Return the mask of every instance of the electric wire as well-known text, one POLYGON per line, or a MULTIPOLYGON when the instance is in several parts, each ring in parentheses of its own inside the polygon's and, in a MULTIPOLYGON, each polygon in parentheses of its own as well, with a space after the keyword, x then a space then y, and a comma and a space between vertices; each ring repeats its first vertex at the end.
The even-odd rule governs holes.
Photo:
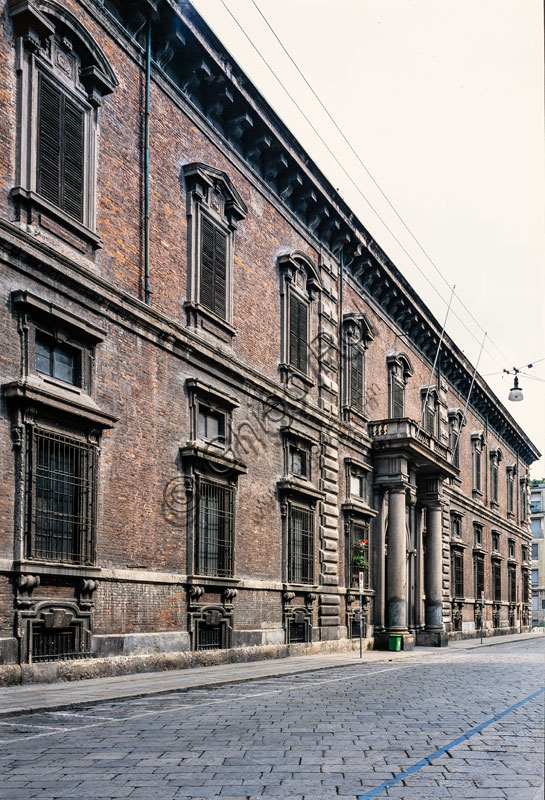
MULTIPOLYGON (((223 6, 277 82, 324 146, 335 162, 346 176, 359 194, 388 231, 398 245, 442 301, 448 306, 447 301, 412 256, 376 209, 364 194, 361 189, 340 161, 295 99, 280 79, 272 69, 266 59, 224 0, 220 0, 223 6)), ((451 312, 475 341, 480 342, 479 339, 456 312, 451 312)), ((497 357, 491 354, 488 350, 484 349, 488 356, 497 364, 501 364, 497 357)), ((495 345, 494 345, 507 362, 511 360, 495 345)), ((461 305, 467 310, 465 305, 456 294, 461 305)), ((477 323, 480 330, 484 330, 481 325, 477 323)), ((446 280, 442 274, 442 278, 446 280)))
MULTIPOLYGON (((450 289, 450 284, 426 249, 417 238, 382 188, 340 127, 293 58, 260 8, 255 0, 251 0, 254 6, 286 55, 341 137, 382 196, 410 236, 444 282, 450 289)), ((457 295, 458 301, 479 329, 484 333, 484 329, 461 298, 457 295)), ((506 358, 505 354, 488 335, 488 339, 502 357, 506 358)))

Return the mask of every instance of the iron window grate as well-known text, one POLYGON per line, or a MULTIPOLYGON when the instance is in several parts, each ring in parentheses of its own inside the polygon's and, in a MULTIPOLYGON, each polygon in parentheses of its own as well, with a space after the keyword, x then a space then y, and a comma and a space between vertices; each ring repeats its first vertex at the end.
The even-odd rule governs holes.
POLYGON ((207 650, 222 649, 222 628, 221 624, 211 625, 200 624, 198 627, 197 640, 197 650, 207 650))
POLYGON ((198 484, 198 521, 197 525, 196 570, 198 574, 225 577, 232 577, 233 571, 234 488, 217 482, 206 479, 200 478, 198 484))
POLYGON ((289 643, 292 644, 302 643, 306 643, 307 640, 306 635, 306 629, 307 627, 305 622, 296 622, 290 621, 289 626, 289 643))
POLYGON ((313 583, 314 549, 314 515, 313 511, 291 506, 289 518, 289 536, 288 581, 295 583, 313 583))
POLYGON ((92 549, 92 540, 94 453, 93 447, 59 434, 29 429, 29 492, 28 496, 30 524, 29 557, 77 563, 85 563, 90 561, 92 549))
POLYGON ((88 658, 92 656, 91 652, 78 649, 78 641, 79 637, 75 628, 71 628, 59 630, 49 630, 42 626, 35 626, 32 632, 32 662, 39 662, 88 658))

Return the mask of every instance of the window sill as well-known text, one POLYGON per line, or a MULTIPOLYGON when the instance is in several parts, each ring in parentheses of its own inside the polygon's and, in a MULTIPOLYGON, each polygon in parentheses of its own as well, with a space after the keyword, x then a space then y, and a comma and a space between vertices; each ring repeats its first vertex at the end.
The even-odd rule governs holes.
POLYGON ((187 317, 187 325, 197 329, 201 328, 208 333, 210 333, 226 343, 231 344, 233 337, 237 335, 236 329, 229 323, 201 304, 193 301, 188 301, 183 304, 187 317))
POLYGON ((314 501, 320 500, 325 498, 325 492, 318 490, 311 482, 293 477, 278 481, 276 485, 280 493, 291 495, 298 495, 304 498, 310 499, 314 501))
POLYGON ((372 517, 377 517, 378 511, 373 509, 363 500, 359 499, 356 497, 352 497, 350 501, 344 502, 341 506, 342 511, 347 514, 372 517))
POLYGON ((289 364, 280 362, 279 367, 280 376, 283 383, 290 385, 297 385, 297 381, 305 386, 307 390, 315 386, 315 382, 306 374, 289 364))
POLYGON ((77 419, 78 423, 91 423, 102 429, 107 428, 112 428, 118 420, 116 416, 104 411, 87 395, 76 387, 67 388, 46 382, 37 376, 31 376, 27 380, 13 382, 2 386, 5 398, 10 401, 22 405, 36 405, 40 408, 53 413, 57 416, 61 414, 77 419))
POLYGON ((197 466, 205 470, 207 474, 217 474, 224 477, 234 474, 239 475, 247 473, 247 465, 230 456, 221 448, 216 445, 208 445, 193 442, 181 447, 179 452, 182 460, 191 461, 197 466))
POLYGON ((95 565, 83 564, 76 564, 67 562, 53 561, 48 561, 41 559, 34 560, 30 557, 20 561, 14 561, 14 571, 20 574, 54 575, 65 576, 86 576, 91 577, 100 575, 101 571, 101 567, 95 565))
POLYGON ((225 586, 235 586, 240 584, 241 580, 240 578, 230 577, 223 577, 207 575, 202 575, 195 573, 187 576, 187 585, 202 585, 222 587, 225 586))
MULTIPOLYGON (((79 222, 32 190, 28 190, 16 185, 12 190, 11 194, 14 201, 19 206, 23 205, 32 211, 43 211, 62 228, 66 228, 70 234, 74 235, 85 243, 96 249, 102 248, 103 242, 100 236, 83 224, 79 222)), ((63 230, 57 232, 44 224, 43 228, 63 239, 63 230)), ((67 241, 81 250, 81 243, 75 242, 67 241)))
MULTIPOLYGON (((458 538, 454 538, 450 540, 450 548, 466 549, 470 546, 469 545, 458 538)), ((477 547, 476 547, 472 548, 477 551, 481 549, 477 547)))

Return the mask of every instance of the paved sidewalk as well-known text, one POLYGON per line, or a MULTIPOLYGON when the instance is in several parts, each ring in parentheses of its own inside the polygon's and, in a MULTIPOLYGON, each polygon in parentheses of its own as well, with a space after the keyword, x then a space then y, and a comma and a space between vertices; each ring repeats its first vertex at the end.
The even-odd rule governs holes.
MULTIPOLYGON (((0 689, 0 716, 17 713, 72 707, 93 703, 194 689, 226 683, 238 683, 260 678, 285 676, 310 671, 356 665, 360 662, 359 651, 341 653, 227 664, 211 667, 203 667, 84 680, 75 682, 24 685, 0 689)), ((506 643, 545 637, 541 633, 523 634, 485 638, 481 646, 479 639, 469 639, 450 643, 445 649, 420 647, 408 652, 364 651, 361 663, 409 660, 419 660, 423 657, 439 656, 445 652, 453 652, 485 647, 499 646, 506 643)))

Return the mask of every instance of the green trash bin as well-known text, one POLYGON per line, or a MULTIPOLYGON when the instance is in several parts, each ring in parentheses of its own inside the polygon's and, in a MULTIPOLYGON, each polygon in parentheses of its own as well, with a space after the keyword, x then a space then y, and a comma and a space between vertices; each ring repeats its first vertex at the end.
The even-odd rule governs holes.
POLYGON ((402 637, 399 635, 389 635, 389 651, 401 651, 401 643, 402 637))

